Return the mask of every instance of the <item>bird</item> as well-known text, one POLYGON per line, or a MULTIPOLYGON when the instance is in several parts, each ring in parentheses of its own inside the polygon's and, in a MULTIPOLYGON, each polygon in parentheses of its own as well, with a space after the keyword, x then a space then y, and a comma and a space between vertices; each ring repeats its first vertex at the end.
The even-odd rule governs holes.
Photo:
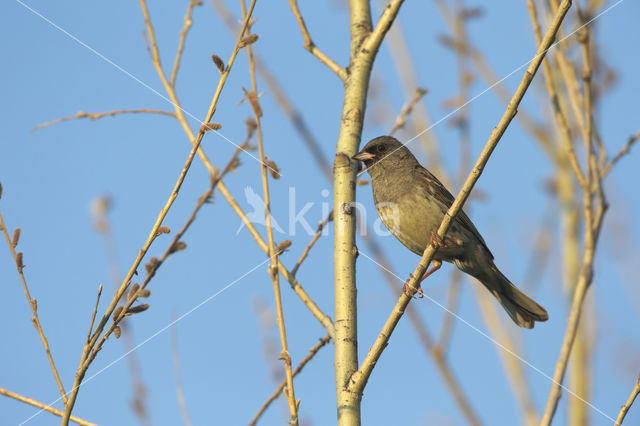
POLYGON ((501 304, 516 325, 530 329, 534 327, 535 321, 548 321, 548 313, 544 308, 513 285, 495 265, 493 256, 484 239, 464 211, 458 213, 443 240, 437 235, 437 230, 447 211, 454 201, 454 197, 436 177, 420 164, 408 148, 392 136, 380 136, 370 141, 352 158, 363 162, 370 176, 375 206, 381 220, 387 229, 408 249, 421 256, 429 243, 437 247, 433 260, 434 267, 423 276, 421 280, 439 268, 443 261, 451 263, 465 273, 477 279, 501 304))

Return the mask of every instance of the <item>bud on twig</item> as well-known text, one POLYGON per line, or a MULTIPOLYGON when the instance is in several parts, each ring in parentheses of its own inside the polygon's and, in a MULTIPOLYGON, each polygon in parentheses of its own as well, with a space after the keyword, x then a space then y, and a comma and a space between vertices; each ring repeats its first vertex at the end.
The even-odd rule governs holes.
POLYGON ((224 63, 222 59, 217 55, 213 54, 212 56, 212 60, 216 66, 220 73, 220 74, 224 73, 225 69, 224 63))
POLYGON ((268 156, 265 162, 266 167, 268 168, 269 172, 273 179, 277 179, 276 180, 280 178, 280 170, 276 163, 272 160, 268 160, 268 156))
POLYGON ((245 47, 254 43, 258 40, 258 35, 256 34, 250 34, 242 39, 239 43, 239 48, 241 48, 245 47))
POLYGON ((170 232, 170 228, 166 226, 162 226, 158 228, 155 235, 156 237, 163 234, 169 234, 170 232))
POLYGON ((20 236, 21 230, 19 227, 14 230, 14 231, 12 239, 12 245, 14 249, 18 244, 18 243, 20 236))
POLYGON ((180 251, 186 249, 187 246, 185 242, 181 241, 176 241, 176 243, 172 245, 169 251, 170 254, 172 254, 178 251, 180 251))
POLYGON ((276 247, 275 251, 278 256, 288 249, 292 244, 292 241, 290 240, 284 240, 276 247))
POLYGON ((200 128, 200 133, 206 133, 210 131, 214 131, 218 130, 223 126, 219 123, 211 122, 203 124, 200 128))
POLYGON ((130 315, 139 313, 143 312, 149 308, 149 305, 147 304, 140 304, 142 305, 133 306, 131 307, 127 310, 125 315, 130 315))

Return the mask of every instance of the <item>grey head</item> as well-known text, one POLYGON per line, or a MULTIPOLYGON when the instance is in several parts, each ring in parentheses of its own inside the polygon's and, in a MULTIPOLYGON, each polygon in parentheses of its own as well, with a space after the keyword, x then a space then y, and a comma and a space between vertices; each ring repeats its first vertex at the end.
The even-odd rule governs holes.
POLYGON ((407 147, 393 137, 389 136, 380 136, 369 141, 360 152, 353 156, 352 158, 363 162, 372 177, 381 174, 407 173, 415 168, 419 163, 407 147))

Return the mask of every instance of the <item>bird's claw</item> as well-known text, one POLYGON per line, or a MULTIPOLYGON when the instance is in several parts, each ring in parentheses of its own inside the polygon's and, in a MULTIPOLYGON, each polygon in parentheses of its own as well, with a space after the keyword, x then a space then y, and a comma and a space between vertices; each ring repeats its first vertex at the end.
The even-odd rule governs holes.
POLYGON ((415 285, 417 285, 416 289, 412 288, 409 284, 409 282, 413 279, 413 275, 414 274, 410 273, 410 278, 406 280, 403 286, 403 292, 408 296, 415 299, 419 299, 424 297, 424 294, 422 290, 419 282, 415 285), (417 297, 414 295, 418 294, 418 296, 417 297))

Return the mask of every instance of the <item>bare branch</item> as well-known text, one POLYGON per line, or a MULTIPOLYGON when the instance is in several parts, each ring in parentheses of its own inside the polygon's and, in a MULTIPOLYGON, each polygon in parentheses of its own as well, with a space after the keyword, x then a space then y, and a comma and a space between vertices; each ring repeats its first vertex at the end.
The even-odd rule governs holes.
POLYGON ((92 120, 96 120, 101 118, 123 114, 137 114, 144 113, 165 115, 167 116, 176 117, 175 113, 169 111, 141 108, 143 109, 114 110, 114 111, 94 113, 89 113, 81 111, 72 116, 69 116, 57 119, 44 123, 38 125, 33 128, 33 130, 37 130, 57 124, 62 122, 86 118, 92 120))
POLYGON ((640 392, 640 375, 635 384, 634 388, 633 388, 629 397, 625 403, 621 408, 615 422, 615 426, 621 425, 628 411, 633 403, 640 392))
POLYGON ((601 176, 604 178, 610 171, 613 166, 624 156, 630 153, 631 148, 640 138, 640 130, 634 134, 634 135, 630 136, 626 143, 620 151, 616 154, 612 160, 608 162, 601 172, 601 176))
MULTIPOLYGON (((62 417, 64 413, 62 411, 31 398, 27 397, 21 395, 3 388, 0 388, 0 394, 8 397, 22 402, 53 414, 59 417, 62 417)), ((94 423, 92 423, 82 419, 75 416, 71 416, 70 420, 78 424, 85 426, 98 426, 94 423)))
POLYGON ((416 88, 413 96, 411 100, 408 104, 403 107, 401 112, 396 119, 394 124, 391 130, 390 129, 389 135, 393 135, 396 131, 404 127, 406 123, 406 119, 412 112, 415 106, 429 90, 422 88, 416 88))
POLYGON ((292 11, 297 21, 304 40, 304 48, 307 50, 323 63, 343 81, 345 81, 347 77, 347 73, 345 69, 339 65, 320 50, 315 45, 311 38, 298 6, 297 0, 289 0, 292 11))
POLYGON ((169 84, 174 88, 182 56, 187 35, 192 25, 192 16, 193 10, 195 6, 201 6, 202 2, 199 0, 191 0, 188 6, 180 36, 179 44, 170 79, 169 84))
MULTIPOLYGON (((62 399, 66 405, 67 400, 67 396, 51 353, 48 341, 44 334, 37 310, 37 300, 31 297, 23 271, 24 268, 22 252, 16 252, 15 247, 12 240, 9 236, 2 214, 0 212, 0 229, 4 236, 16 264, 17 270, 19 274, 28 303, 32 313, 32 321, 40 337, 56 383, 59 389, 62 399)), ((15 240, 17 246, 17 238, 15 240)))

